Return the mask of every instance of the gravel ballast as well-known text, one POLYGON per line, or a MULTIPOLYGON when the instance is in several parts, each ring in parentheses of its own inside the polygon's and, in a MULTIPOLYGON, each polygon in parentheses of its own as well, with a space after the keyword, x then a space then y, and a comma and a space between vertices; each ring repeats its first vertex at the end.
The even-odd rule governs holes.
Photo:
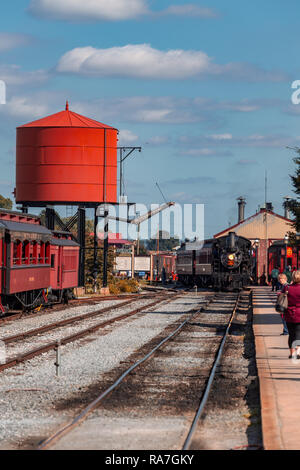
MULTIPOLYGON (((101 375, 115 368, 135 351, 151 340, 168 326, 205 301, 204 297, 189 294, 181 297, 168 304, 160 304, 147 314, 143 312, 129 319, 108 327, 84 339, 75 342, 61 348, 62 364, 60 377, 56 377, 55 366, 55 352, 51 352, 1 373, 0 394, 0 448, 4 449, 36 447, 39 441, 45 438, 59 426, 69 420, 75 411, 66 409, 58 411, 55 405, 62 400, 71 400, 80 392, 101 379, 101 375)), ((13 327, 13 331, 9 331, 10 324, 5 327, 5 334, 17 333, 23 326, 13 327)), ((79 313, 83 313, 83 308, 91 311, 99 309, 99 305, 80 307, 79 313)), ((57 312, 58 319, 62 319, 62 312, 57 312)), ((138 308, 140 303, 135 301, 134 308, 138 308)), ((72 315, 75 315, 76 308, 72 308, 72 315)), ((35 323, 31 328, 41 326, 35 323)), ((30 328, 27 320, 26 329, 30 328)), ((110 305, 105 301, 105 307, 110 305)))

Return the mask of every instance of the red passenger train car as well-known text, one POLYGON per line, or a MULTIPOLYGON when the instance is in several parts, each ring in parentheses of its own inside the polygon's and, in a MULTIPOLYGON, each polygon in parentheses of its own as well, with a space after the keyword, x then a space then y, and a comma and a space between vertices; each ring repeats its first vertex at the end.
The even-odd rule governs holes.
POLYGON ((3 313, 11 309, 20 308, 27 310, 49 303, 65 301, 71 296, 73 288, 78 285, 79 246, 73 239, 71 233, 51 231, 42 225, 39 217, 32 215, 0 209, 0 311, 3 313))
POLYGON ((273 268, 278 267, 280 272, 284 271, 286 266, 290 266, 292 270, 296 269, 300 269, 300 247, 298 246, 285 245, 284 241, 276 241, 269 247, 268 254, 268 271, 269 277, 273 268))

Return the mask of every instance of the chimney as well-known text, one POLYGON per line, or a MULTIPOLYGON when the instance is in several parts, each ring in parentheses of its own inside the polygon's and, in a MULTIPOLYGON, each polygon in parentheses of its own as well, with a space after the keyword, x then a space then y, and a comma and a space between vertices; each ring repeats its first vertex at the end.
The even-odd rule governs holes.
POLYGON ((283 205, 284 209, 284 217, 288 219, 290 219, 290 202, 291 198, 289 197, 284 197, 284 201, 283 205))
POLYGON ((240 197, 236 200, 238 200, 238 223, 242 222, 245 218, 245 208, 246 202, 245 198, 241 197, 240 197))
POLYGON ((265 207, 267 211, 273 211, 274 208, 272 203, 268 202, 266 203, 266 207, 265 207))

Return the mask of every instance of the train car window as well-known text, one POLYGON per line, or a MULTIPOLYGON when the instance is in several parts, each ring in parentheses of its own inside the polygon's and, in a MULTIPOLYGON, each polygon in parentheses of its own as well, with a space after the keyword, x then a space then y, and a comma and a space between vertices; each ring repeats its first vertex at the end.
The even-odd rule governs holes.
POLYGON ((39 252, 38 256, 38 260, 39 264, 44 264, 45 256, 45 246, 44 242, 40 242, 39 252))
POLYGON ((29 241, 25 240, 22 244, 22 264, 29 264, 29 241))
POLYGON ((22 245, 20 240, 16 240, 13 244, 13 264, 16 265, 21 264, 22 249, 22 245))
POLYGON ((51 254, 51 268, 54 268, 55 266, 55 254, 51 254))
POLYGON ((30 260, 31 264, 37 264, 38 260, 38 255, 37 257, 38 249, 38 245, 36 241, 33 241, 32 243, 31 252, 31 256, 30 254, 31 259, 30 260))
POLYGON ((49 264, 50 260, 50 244, 48 241, 45 246, 45 263, 48 264, 49 264))

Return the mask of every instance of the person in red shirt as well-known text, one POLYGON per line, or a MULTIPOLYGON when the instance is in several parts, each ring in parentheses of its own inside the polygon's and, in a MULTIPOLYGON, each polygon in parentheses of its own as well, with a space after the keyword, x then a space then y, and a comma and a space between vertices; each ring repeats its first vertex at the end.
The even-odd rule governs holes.
POLYGON ((290 354, 289 358, 295 357, 296 354, 298 359, 300 359, 300 271, 298 270, 292 273, 292 285, 284 287, 283 292, 288 292, 288 307, 284 315, 284 319, 286 322, 289 334, 288 343, 290 350, 290 354))

